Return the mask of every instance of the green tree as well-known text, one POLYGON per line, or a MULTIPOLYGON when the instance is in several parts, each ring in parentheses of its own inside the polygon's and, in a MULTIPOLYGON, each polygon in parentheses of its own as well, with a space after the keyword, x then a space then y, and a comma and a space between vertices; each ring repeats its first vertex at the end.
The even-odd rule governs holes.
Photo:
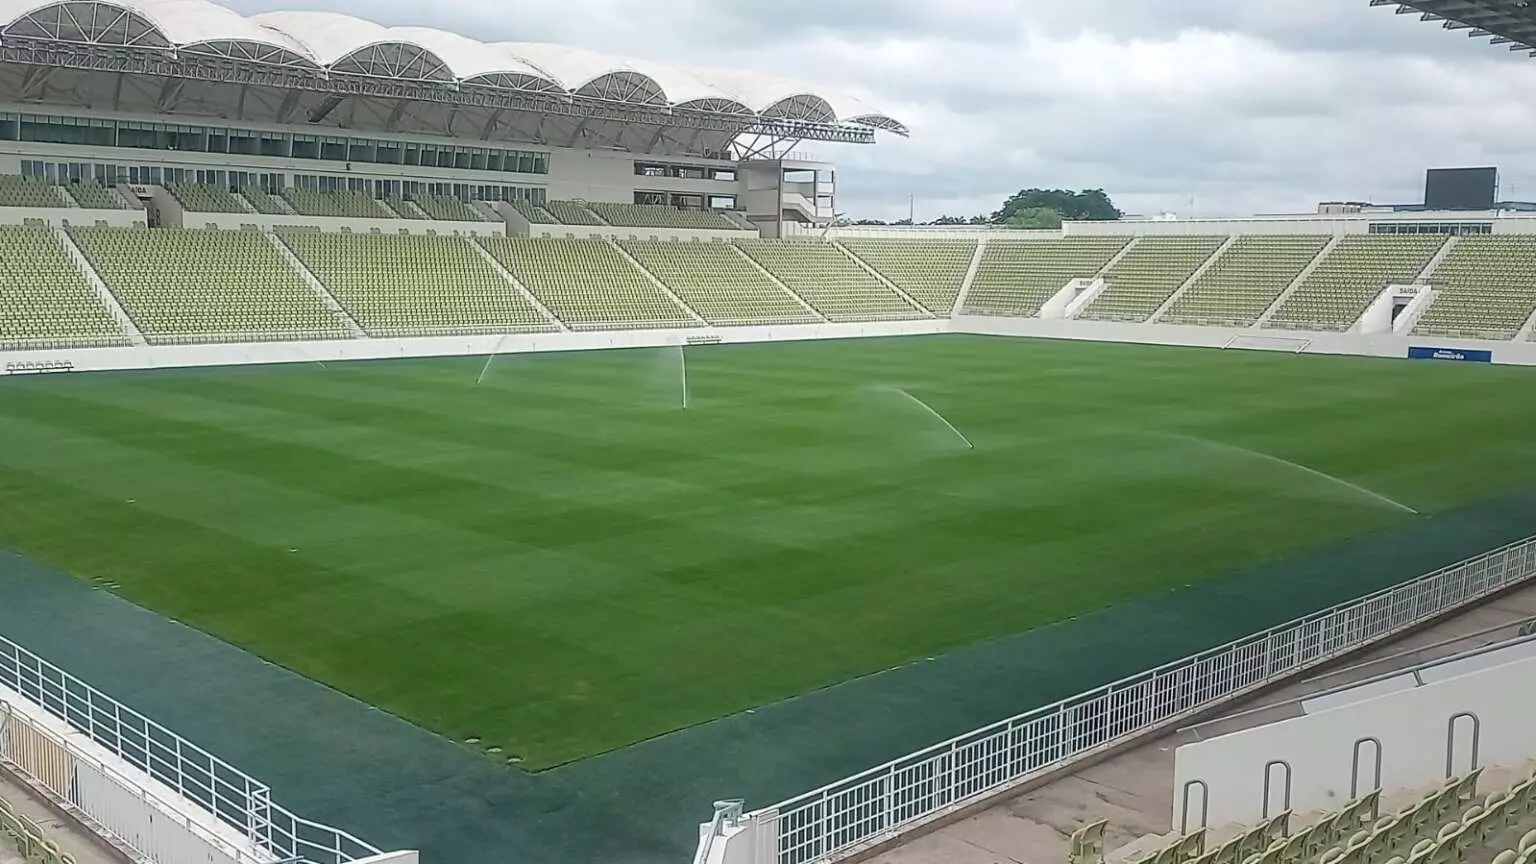
POLYGON ((1020 220, 1035 222, 1045 221, 1038 211, 1045 210, 1055 211, 1062 220, 1080 220, 1094 221, 1119 219, 1123 214, 1102 189, 1091 189, 1074 192, 1068 190, 1031 188, 1019 191, 1004 202, 1001 208, 992 214, 991 221, 998 224, 1019 224, 1020 220))
POLYGON ((1063 221, 1063 214, 1055 208, 1042 206, 1023 209, 1015 212, 1003 220, 1003 224, 1018 228, 1041 229, 1059 229, 1063 221))

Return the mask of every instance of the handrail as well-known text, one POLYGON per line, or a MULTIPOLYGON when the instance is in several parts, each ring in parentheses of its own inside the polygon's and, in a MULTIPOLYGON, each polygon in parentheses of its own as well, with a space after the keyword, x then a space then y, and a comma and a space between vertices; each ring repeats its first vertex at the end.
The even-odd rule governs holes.
POLYGON ((1536 575, 1536 537, 1530 537, 1368 595, 1024 713, 988 725, 748 814, 780 864, 805 864, 836 859, 1016 785, 1090 757, 1153 730, 1167 726, 1418 625, 1536 575))
POLYGON ((272 802, 269 787, 203 748, 191 742, 7 638, 0 635, 0 683, 89 738, 93 742, 175 791, 177 795, 245 835, 256 849, 268 852, 279 859, 299 859, 321 864, 338 864, 382 854, 378 849, 344 831, 300 818, 272 802))

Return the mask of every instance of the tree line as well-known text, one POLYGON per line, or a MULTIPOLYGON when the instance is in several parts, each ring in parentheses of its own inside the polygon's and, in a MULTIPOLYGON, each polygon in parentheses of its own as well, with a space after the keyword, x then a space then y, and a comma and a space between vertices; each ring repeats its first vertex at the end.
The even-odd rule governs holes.
MULTIPOLYGON (((1022 228, 1055 229, 1060 227, 1063 221, 1095 221, 1114 220, 1124 216, 1103 189, 1088 189, 1076 192, 1059 189, 1030 188, 1021 190, 1005 200, 1000 208, 990 214, 966 217, 945 215, 921 225, 995 225, 1022 228)), ((900 226, 913 224, 910 218, 891 222, 874 219, 860 219, 850 223, 857 225, 889 225, 900 226)))

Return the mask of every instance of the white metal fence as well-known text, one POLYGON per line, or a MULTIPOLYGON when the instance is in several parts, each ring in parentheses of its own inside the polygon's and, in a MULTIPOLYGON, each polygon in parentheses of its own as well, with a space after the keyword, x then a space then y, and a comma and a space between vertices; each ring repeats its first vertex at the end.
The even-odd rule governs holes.
MULTIPOLYGON (((380 850, 338 829, 305 820, 272 803, 269 787, 243 772, 0 635, 0 683, 90 738, 93 742, 176 792, 178 796, 202 809, 247 837, 253 848, 267 853, 277 860, 338 864, 380 855, 380 850)), ((80 778, 62 772, 78 770, 83 754, 75 753, 61 740, 53 747, 37 744, 55 762, 36 764, 45 773, 39 779, 55 793, 79 807, 80 778)), ((109 767, 95 763, 90 771, 135 788, 142 801, 147 793, 109 767)), ((32 730, 26 740, 46 740, 45 730, 13 723, 7 728, 32 730)))
MULTIPOLYGON (((1072 763, 1398 633, 1536 575, 1536 537, 1521 541, 1367 596, 974 731, 745 816, 755 849, 744 859, 763 864, 800 864, 837 859, 1015 785, 1072 763)), ((716 843, 714 836, 703 836, 700 845, 716 843)))

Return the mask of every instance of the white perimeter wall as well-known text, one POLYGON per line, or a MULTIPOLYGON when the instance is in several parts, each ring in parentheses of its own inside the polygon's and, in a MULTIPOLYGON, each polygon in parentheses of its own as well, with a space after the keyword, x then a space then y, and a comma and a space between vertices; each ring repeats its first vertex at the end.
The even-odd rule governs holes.
MULTIPOLYGON (((1262 815, 1267 791, 1270 816, 1284 810, 1284 767, 1272 766, 1266 788, 1265 765, 1282 761, 1291 768, 1291 797, 1288 806, 1298 813, 1339 807, 1350 798, 1356 742, 1372 737, 1380 743, 1382 788, 1385 795, 1428 787, 1445 778, 1448 751, 1454 774, 1463 774, 1477 766, 1519 766, 1536 754, 1536 658, 1523 659, 1438 682, 1179 747, 1175 755, 1174 822, 1178 825, 1187 782, 1204 781, 1209 791, 1209 826, 1256 822, 1262 815), (1477 761, 1473 761, 1473 737, 1477 737, 1477 761)), ((1374 787, 1375 745, 1362 744, 1357 791, 1362 794, 1374 787)), ((1189 790, 1190 825, 1199 825, 1200 791, 1189 790)))

